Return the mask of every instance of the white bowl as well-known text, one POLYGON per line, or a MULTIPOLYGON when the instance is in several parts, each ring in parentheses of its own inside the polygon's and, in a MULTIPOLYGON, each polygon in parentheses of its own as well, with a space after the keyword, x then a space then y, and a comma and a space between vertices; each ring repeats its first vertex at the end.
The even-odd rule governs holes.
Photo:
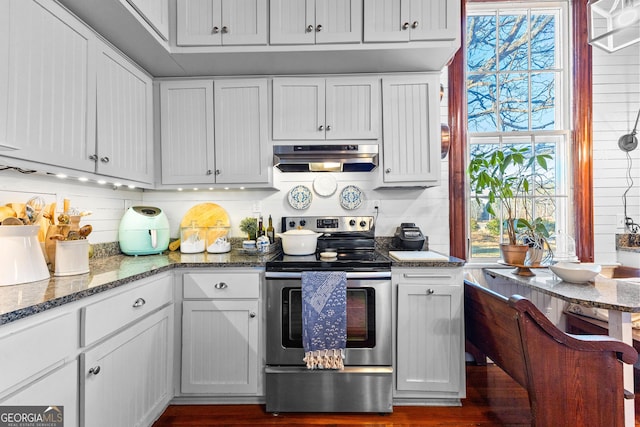
POLYGON ((559 262, 559 263, 549 266, 552 272, 564 281, 572 283, 585 283, 593 280, 601 271, 601 267, 599 264, 587 263, 579 263, 559 262))

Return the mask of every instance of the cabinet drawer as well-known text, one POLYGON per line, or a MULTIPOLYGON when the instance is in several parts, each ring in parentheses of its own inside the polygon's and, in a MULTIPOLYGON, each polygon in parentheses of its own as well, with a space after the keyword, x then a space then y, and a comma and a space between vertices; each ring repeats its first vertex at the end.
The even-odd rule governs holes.
POLYGON ((81 345, 87 346, 123 327, 128 324, 141 318, 172 301, 172 278, 168 276, 135 287, 131 289, 90 305, 82 309, 82 322, 81 345))
POLYGON ((260 275, 257 273, 218 273, 214 274, 184 274, 184 298, 191 299, 213 298, 218 299, 259 298, 259 293, 260 275))
POLYGON ((66 313, 53 317, 45 317, 36 322, 25 321, 24 327, 0 336, 0 365, 2 373, 0 377, 0 395, 5 390, 39 373, 47 370, 64 360, 67 355, 72 354, 77 345, 77 335, 78 331, 77 316, 72 313, 66 313))

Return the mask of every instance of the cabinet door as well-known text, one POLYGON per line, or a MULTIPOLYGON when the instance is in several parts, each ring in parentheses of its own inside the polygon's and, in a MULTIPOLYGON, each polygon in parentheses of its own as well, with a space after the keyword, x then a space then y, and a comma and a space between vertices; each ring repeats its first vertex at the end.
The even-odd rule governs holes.
POLYGON ((347 43, 360 42, 362 38, 362 0, 316 0, 315 9, 315 42, 319 44, 322 43, 347 43))
POLYGON ((440 167, 440 143, 439 75, 433 74, 424 76, 408 77, 391 77, 382 79, 383 93, 383 159, 384 171, 383 182, 388 183, 414 183, 435 184, 439 183, 440 167))
POLYGON ((252 80, 223 80, 214 82, 215 102, 215 139, 216 183, 267 183, 269 179, 269 170, 271 166, 270 155, 268 144, 268 122, 267 79, 254 79, 252 80))
POLYGON ((55 407, 54 412, 61 406, 63 411, 61 415, 64 427, 73 427, 78 426, 79 407, 78 378, 78 364, 75 359, 67 364, 54 370, 38 380, 4 400, 0 400, 0 405, 5 406, 32 406, 55 407))
POLYGON ((281 79, 273 79, 273 139, 290 140, 300 139, 307 140, 323 140, 325 136, 325 80, 314 78, 285 78, 281 79))
POLYGON ((140 15, 165 41, 169 41, 169 21, 168 0, 128 0, 129 3, 137 10, 140 15))
POLYGON ((398 287, 397 350, 397 390, 413 391, 459 392, 462 372, 460 364, 462 351, 461 346, 461 308, 462 288, 461 284, 453 285, 410 284, 400 283, 398 287))
POLYGON ((455 39, 459 30, 460 4, 460 0, 410 0, 410 15, 409 20, 411 28, 410 33, 410 40, 451 40, 455 39))
POLYGON ((10 41, 2 50, 7 54, 2 60, 7 62, 0 74, 0 95, 7 94, 0 102, 0 137, 5 139, 0 144, 13 150, 1 152, 8 156, 90 172, 94 171, 95 163, 89 159, 95 145, 95 101, 96 97, 94 51, 95 35, 56 2, 13 0, 3 2, 3 9, 8 8, 9 16, 1 19, 9 27, 2 30, 10 41))
POLYGON ((327 79, 326 84, 326 139, 377 139, 379 132, 379 102, 380 82, 378 78, 363 78, 339 78, 327 79))
POLYGON ((224 0, 222 7, 222 43, 225 45, 263 45, 267 43, 267 29, 266 25, 267 17, 267 0, 224 0))
POLYGON ((171 355, 173 351, 172 344, 173 304, 157 312, 81 355, 82 359, 81 381, 83 393, 83 425, 99 427, 151 425, 172 397, 171 355))
POLYGON ((364 9, 364 42, 405 42, 409 40, 410 26, 410 7, 409 0, 365 0, 364 9))
POLYGON ((153 182, 153 114, 152 79, 107 45, 100 42, 97 60, 98 72, 97 114, 96 173, 148 183, 153 182))
POLYGON ((258 300, 234 301, 230 300, 183 301, 182 343, 182 378, 181 389, 182 393, 228 394, 257 394, 258 368, 259 329, 258 300))
POLYGON ((193 80, 181 82, 162 82, 160 86, 161 98, 161 147, 162 169, 162 184, 214 183, 214 146, 213 101, 213 82, 209 80, 193 80))
POLYGON ((270 44, 315 44, 315 0, 270 0, 270 44))
POLYGON ((177 0, 176 6, 177 24, 177 45, 181 46, 198 45, 222 45, 222 0, 177 0))

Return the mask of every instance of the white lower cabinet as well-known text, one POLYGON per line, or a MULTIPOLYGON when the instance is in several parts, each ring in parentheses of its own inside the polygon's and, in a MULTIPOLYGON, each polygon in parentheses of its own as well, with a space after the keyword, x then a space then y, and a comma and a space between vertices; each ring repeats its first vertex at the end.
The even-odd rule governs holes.
POLYGON ((172 381, 170 357, 172 350, 173 303, 138 322, 123 331, 81 354, 81 396, 83 404, 81 418, 85 426, 99 427, 126 426, 149 426, 158 417, 172 397, 172 381))
POLYGON ((396 289, 397 314, 395 327, 397 348, 395 358, 396 376, 394 398, 456 400, 465 396, 463 314, 463 280, 461 267, 455 268, 403 268, 392 271, 393 284, 396 289))
POLYGON ((77 360, 73 360, 65 365, 52 371, 52 372, 6 399, 0 401, 0 406, 41 406, 52 420, 62 420, 65 427, 73 427, 78 426, 78 364, 77 360))
POLYGON ((262 361, 259 336, 261 320, 259 300, 261 276, 259 272, 243 273, 223 272, 219 273, 190 273, 184 275, 184 292, 182 328, 182 366, 181 389, 182 394, 255 396, 261 393, 261 383, 259 375, 259 365, 262 361))

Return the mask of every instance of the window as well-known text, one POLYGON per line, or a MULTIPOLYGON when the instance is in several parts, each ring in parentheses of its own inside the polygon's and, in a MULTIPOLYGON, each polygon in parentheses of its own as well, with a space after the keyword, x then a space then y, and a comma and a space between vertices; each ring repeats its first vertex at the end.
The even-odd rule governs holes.
MULTIPOLYGON (((493 151, 499 148, 514 147, 531 156, 542 154, 549 155, 551 159, 546 170, 535 164, 526 172, 535 176, 528 194, 518 195, 521 209, 527 209, 532 218, 541 218, 552 236, 560 230, 567 230, 569 181, 570 101, 569 91, 570 73, 568 57, 569 47, 567 2, 495 3, 467 3, 466 78, 469 157, 493 151)), ((470 235, 469 255, 472 261, 495 260, 499 258, 499 244, 504 234, 503 220, 487 213, 487 197, 481 194, 477 200, 472 189, 467 209, 470 235)), ((516 216, 523 216, 525 212, 516 212, 516 216)))

